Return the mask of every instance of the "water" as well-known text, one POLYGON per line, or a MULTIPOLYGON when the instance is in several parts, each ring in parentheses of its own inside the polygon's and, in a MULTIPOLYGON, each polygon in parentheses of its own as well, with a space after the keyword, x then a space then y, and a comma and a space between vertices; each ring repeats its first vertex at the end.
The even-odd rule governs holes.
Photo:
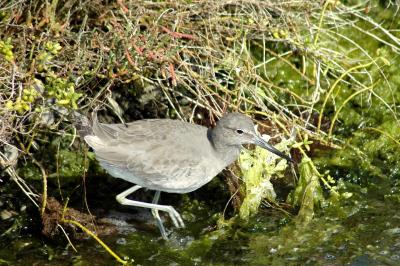
MULTIPOLYGON (((149 225, 148 229, 135 229, 135 224, 145 221, 132 221, 132 210, 123 209, 120 213, 113 211, 104 215, 117 221, 127 219, 130 223, 119 224, 121 230, 117 234, 101 238, 121 257, 134 259, 135 264, 146 265, 235 265, 240 263, 250 265, 400 265, 400 208, 398 202, 393 201, 394 191, 390 184, 372 184, 367 188, 361 189, 356 185, 342 183, 341 188, 354 194, 346 201, 327 207, 307 226, 300 226, 279 210, 263 209, 245 225, 235 224, 231 226, 216 221, 218 214, 212 216, 214 210, 207 208, 206 201, 193 204, 190 208, 193 217, 187 223, 187 229, 173 231, 169 242, 161 241, 156 227, 149 225), (219 228, 214 227, 218 224, 219 228)), ((74 251, 62 235, 51 241, 40 236, 33 220, 26 211, 6 221, 6 223, 26 224, 22 228, 15 226, 18 231, 3 234, 0 243, 0 256, 2 265, 71 265, 109 265, 118 264, 94 239, 71 240, 78 252, 74 251)), ((152 218, 147 214, 142 212, 142 219, 152 218)))

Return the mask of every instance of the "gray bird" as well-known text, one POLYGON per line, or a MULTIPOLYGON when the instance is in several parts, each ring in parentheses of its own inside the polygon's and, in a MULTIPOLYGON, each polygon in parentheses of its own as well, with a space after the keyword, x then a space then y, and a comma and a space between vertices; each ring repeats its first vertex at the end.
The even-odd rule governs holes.
POLYGON ((255 144, 287 160, 292 161, 290 157, 284 154, 269 144, 257 135, 252 120, 248 117, 239 113, 228 113, 219 120, 214 128, 208 128, 198 125, 178 120, 162 119, 151 119, 141 120, 125 124, 105 124, 98 121, 96 113, 94 111, 91 126, 88 122, 80 127, 80 131, 88 145, 94 150, 97 159, 102 167, 111 175, 135 184, 134 186, 116 196, 116 200, 121 204, 146 208, 150 208, 164 239, 167 239, 167 235, 158 212, 163 211, 168 213, 174 225, 179 228, 184 227, 184 223, 178 212, 171 206, 157 204, 160 196, 160 192, 179 193, 187 193, 195 190, 206 184, 226 167, 235 161, 238 157, 243 144, 255 144), (127 199, 127 196, 141 188, 146 188, 156 191, 153 201, 149 203, 127 199))

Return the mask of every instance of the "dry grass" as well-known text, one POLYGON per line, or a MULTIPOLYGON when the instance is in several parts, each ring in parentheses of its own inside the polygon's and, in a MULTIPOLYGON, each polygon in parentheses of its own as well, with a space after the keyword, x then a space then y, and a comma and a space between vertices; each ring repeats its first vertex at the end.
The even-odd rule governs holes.
MULTIPOLYGON (((31 160, 36 148, 40 148, 40 140, 36 135, 71 133, 63 121, 55 116, 51 108, 53 104, 86 112, 98 106, 105 106, 119 115, 141 111, 162 116, 176 117, 192 121, 200 115, 211 123, 225 111, 238 110, 255 115, 264 126, 279 129, 273 133, 288 137, 293 127, 299 130, 298 140, 308 135, 326 144, 331 144, 327 132, 330 124, 324 122, 327 103, 332 105, 335 121, 342 107, 335 100, 341 89, 351 85, 351 98, 360 93, 370 98, 374 97, 382 101, 396 119, 395 104, 373 91, 375 80, 386 80, 387 55, 377 56, 366 49, 363 42, 346 33, 346 29, 351 29, 357 35, 372 38, 391 49, 393 55, 400 55, 400 41, 396 34, 387 30, 368 16, 363 5, 348 7, 337 1, 274 1, 176 1, 160 2, 119 0, 114 2, 102 1, 4 1, 0 2, 0 59, 0 108, 1 118, 0 140, 3 145, 17 147, 20 156, 31 160), (370 31, 358 25, 356 21, 362 21, 375 29, 370 31), (263 122, 267 117, 271 123, 263 122)), ((2 150, 2 162, 9 160, 2 150)))

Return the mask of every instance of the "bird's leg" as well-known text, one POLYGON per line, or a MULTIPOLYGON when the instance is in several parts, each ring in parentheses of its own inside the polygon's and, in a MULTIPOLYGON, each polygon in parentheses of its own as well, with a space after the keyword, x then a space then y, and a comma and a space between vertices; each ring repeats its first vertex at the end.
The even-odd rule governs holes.
MULTIPOLYGON (((116 196, 116 199, 120 204, 125 205, 140 207, 147 208, 151 209, 154 215, 153 211, 157 211, 158 218, 155 216, 157 223, 160 222, 162 226, 162 224, 158 214, 158 211, 164 211, 168 213, 172 221, 177 228, 182 228, 185 226, 183 221, 180 215, 172 206, 164 205, 159 205, 155 203, 158 201, 159 195, 159 191, 156 192, 156 194, 153 200, 153 203, 149 203, 138 201, 131 200, 126 198, 127 196, 141 188, 142 187, 138 185, 136 185, 124 191, 116 196)), ((162 234, 163 234, 161 227, 160 229, 162 234)))
MULTIPOLYGON (((152 214, 156 221, 158 227, 160 231, 163 238, 163 239, 167 239, 167 235, 161 219, 159 215, 159 211, 156 209, 151 209, 152 214)), ((160 196, 160 191, 156 191, 156 192, 153 199, 152 204, 157 204, 160 196)))

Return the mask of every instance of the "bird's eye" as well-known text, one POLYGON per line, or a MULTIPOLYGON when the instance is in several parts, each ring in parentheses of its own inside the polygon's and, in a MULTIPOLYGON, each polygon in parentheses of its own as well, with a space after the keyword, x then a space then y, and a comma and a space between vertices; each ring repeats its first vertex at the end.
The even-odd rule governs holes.
POLYGON ((240 134, 240 135, 244 133, 243 130, 239 129, 238 130, 237 128, 236 133, 240 134))

